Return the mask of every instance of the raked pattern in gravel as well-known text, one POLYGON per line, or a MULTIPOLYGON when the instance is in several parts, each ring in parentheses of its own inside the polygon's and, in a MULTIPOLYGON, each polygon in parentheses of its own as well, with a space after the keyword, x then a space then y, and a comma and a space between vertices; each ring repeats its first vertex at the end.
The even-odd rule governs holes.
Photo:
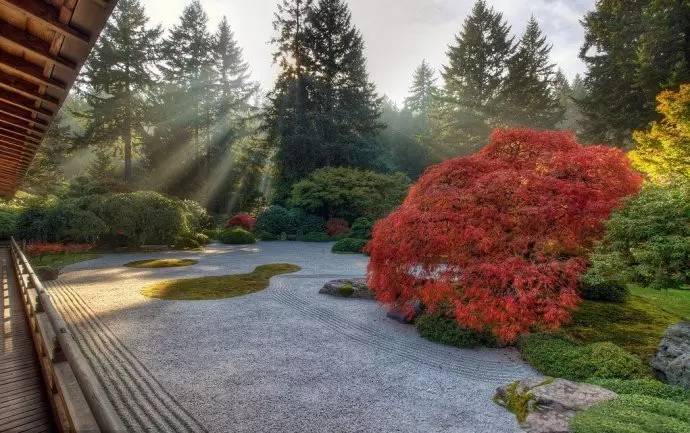
POLYGON ((438 345, 421 339, 413 328, 385 318, 385 310, 373 301, 340 299, 318 294, 318 289, 329 279, 364 275, 367 261, 363 255, 331 255, 330 245, 292 242, 268 242, 244 247, 211 245, 202 252, 175 252, 136 254, 112 254, 68 267, 58 281, 49 284, 49 290, 115 406, 132 432, 188 432, 317 433, 392 432, 515 433, 520 431, 512 415, 490 401, 496 387, 514 379, 535 375, 514 350, 462 350, 438 345), (211 301, 168 301, 145 298, 139 292, 144 285, 159 280, 250 272, 255 266, 268 263, 293 263, 303 267, 299 273, 274 277, 268 290, 243 297, 211 301), (190 267, 146 270, 121 267, 126 262, 157 257, 198 259, 200 263, 190 267))

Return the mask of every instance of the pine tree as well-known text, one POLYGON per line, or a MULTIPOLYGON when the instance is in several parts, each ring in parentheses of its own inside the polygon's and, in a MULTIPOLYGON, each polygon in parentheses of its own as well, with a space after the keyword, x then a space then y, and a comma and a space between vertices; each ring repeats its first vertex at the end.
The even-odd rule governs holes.
POLYGON ((580 75, 576 75, 571 84, 560 69, 555 73, 554 84, 554 93, 558 100, 564 114, 563 118, 556 126, 557 129, 571 130, 578 135, 582 134, 582 124, 584 119, 577 102, 585 97, 584 83, 580 75))
POLYGON ((71 158, 75 145, 74 135, 71 127, 64 122, 65 110, 59 112, 46 132, 36 155, 26 174, 23 179, 22 190, 42 196, 59 194, 66 188, 67 179, 64 170, 64 162, 71 158))
POLYGON ((89 122, 86 137, 90 143, 110 147, 121 141, 123 147, 125 183, 131 181, 133 175, 132 156, 134 146, 141 142, 147 122, 148 102, 146 96, 153 86, 155 78, 153 67, 156 50, 161 31, 159 27, 148 28, 148 19, 139 0, 121 0, 105 28, 85 69, 85 78, 87 85, 87 100, 93 109, 88 113, 89 122))
POLYGON ((415 70, 412 84, 409 95, 405 100, 405 108, 414 113, 427 117, 429 113, 433 100, 438 96, 438 90, 436 86, 436 80, 434 71, 424 59, 420 66, 415 70))
POLYGON ((564 111, 553 89, 555 75, 554 70, 555 65, 550 62, 550 54, 552 46, 548 44, 535 18, 531 17, 515 53, 508 62, 508 73, 501 90, 501 105, 500 122, 505 126, 522 126, 535 128, 552 129, 563 119, 564 111))
POLYGON ((485 142, 491 128, 496 125, 501 87, 506 74, 507 64, 515 49, 509 26, 504 20, 502 14, 487 6, 485 0, 478 0, 463 25, 462 29, 455 39, 455 44, 448 49, 448 65, 443 68, 442 75, 445 83, 443 98, 444 104, 436 115, 436 141, 449 148, 447 153, 451 155, 472 150, 485 142))

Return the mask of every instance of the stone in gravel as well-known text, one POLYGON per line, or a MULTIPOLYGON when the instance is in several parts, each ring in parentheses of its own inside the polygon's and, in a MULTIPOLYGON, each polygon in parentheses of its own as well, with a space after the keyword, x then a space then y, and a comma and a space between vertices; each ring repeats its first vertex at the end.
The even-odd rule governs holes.
POLYGON ((523 380, 498 388, 494 398, 495 402, 515 412, 524 431, 528 433, 569 433, 569 423, 578 411, 584 410, 598 403, 616 398, 616 393, 595 385, 574 382, 563 379, 537 378, 523 380))
POLYGON ((681 322, 668 328, 663 336, 656 355, 650 363, 658 378, 670 384, 680 386, 690 390, 690 322, 681 322))
POLYGON ((59 269, 49 266, 37 266, 34 270, 40 281, 50 281, 57 280, 59 276, 59 269))
POLYGON ((418 316, 423 312, 423 307, 421 301, 417 300, 408 301, 402 305, 394 306, 387 312, 387 317, 397 321, 404 324, 408 324, 413 323, 418 316))
POLYGON ((326 283, 319 291, 319 293, 339 297, 367 299, 374 299, 374 296, 366 284, 366 279, 360 278, 354 279, 342 279, 332 280, 326 283))

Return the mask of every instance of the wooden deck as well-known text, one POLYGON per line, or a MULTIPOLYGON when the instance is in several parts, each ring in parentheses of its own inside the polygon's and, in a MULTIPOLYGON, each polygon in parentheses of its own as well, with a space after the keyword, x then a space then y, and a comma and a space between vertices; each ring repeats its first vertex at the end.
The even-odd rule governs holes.
POLYGON ((24 432, 37 433, 55 431, 42 377, 20 296, 17 287, 8 251, 5 246, 0 246, 0 277, 3 303, 2 314, 3 332, 0 338, 0 433, 11 432, 15 433, 24 432))

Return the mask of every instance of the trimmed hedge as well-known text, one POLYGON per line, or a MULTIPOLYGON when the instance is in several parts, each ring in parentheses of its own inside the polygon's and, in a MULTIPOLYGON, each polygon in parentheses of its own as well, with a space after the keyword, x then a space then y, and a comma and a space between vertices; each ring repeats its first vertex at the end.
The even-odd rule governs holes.
POLYGON ((522 337, 519 347, 523 358, 536 369, 545 375, 555 377, 560 377, 575 381, 583 381, 594 378, 611 379, 636 379, 648 377, 649 372, 638 357, 631 354, 613 343, 605 342, 594 343, 581 346, 556 336, 548 334, 533 334, 522 337))
POLYGON ((425 314, 416 319, 415 325, 420 336, 434 342, 438 343, 462 348, 483 346, 494 347, 498 344, 493 337, 487 334, 482 334, 459 326, 456 321, 440 314, 425 314))
POLYGON ((362 253, 364 248, 368 242, 366 239, 345 238, 338 241, 334 244, 332 248, 332 252, 337 253, 362 253))
POLYGON ((577 413, 570 424, 570 430, 575 433, 690 433, 690 405, 680 403, 669 400, 646 396, 636 395, 622 395, 610 401, 596 405, 587 410, 577 413))
POLYGON ((258 233, 267 233, 279 237, 283 234, 288 235, 297 235, 301 233, 325 232, 325 221, 321 218, 317 216, 309 214, 300 209, 288 209, 277 205, 273 205, 266 209, 258 215, 254 229, 258 233))
POLYGON ((220 237, 220 242, 227 244, 252 244, 256 242, 255 236, 251 233, 243 229, 239 228, 232 229, 227 229, 222 231, 220 237))
POLYGON ((636 379, 632 380, 612 379, 601 379, 595 378, 588 380, 588 382, 605 388, 622 395, 642 395, 680 402, 690 403, 690 391, 677 386, 672 386, 653 379, 636 379))

